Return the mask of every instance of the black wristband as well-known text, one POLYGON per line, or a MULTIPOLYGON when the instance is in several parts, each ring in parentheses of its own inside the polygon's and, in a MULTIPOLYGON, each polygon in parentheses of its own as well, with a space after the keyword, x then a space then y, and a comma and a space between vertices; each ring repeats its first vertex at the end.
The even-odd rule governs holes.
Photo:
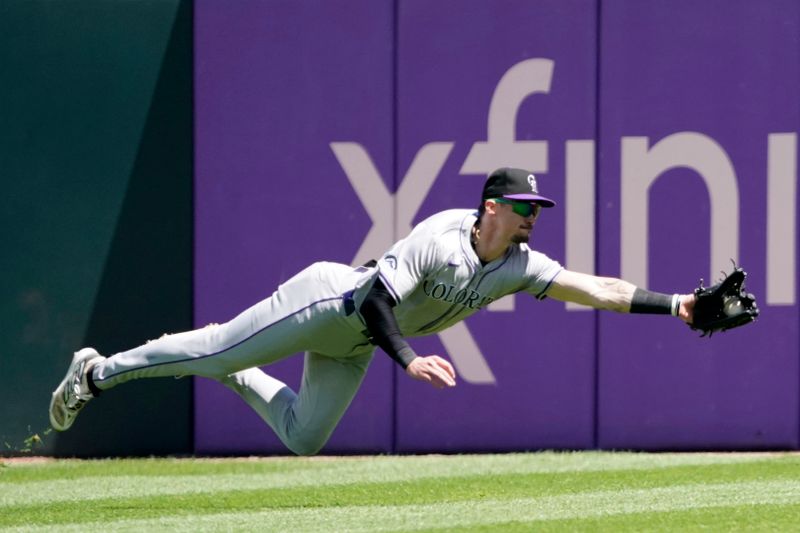
POLYGON ((676 295, 670 295, 654 292, 644 289, 636 288, 632 297, 630 309, 630 313, 649 314, 676 314, 675 309, 676 295))

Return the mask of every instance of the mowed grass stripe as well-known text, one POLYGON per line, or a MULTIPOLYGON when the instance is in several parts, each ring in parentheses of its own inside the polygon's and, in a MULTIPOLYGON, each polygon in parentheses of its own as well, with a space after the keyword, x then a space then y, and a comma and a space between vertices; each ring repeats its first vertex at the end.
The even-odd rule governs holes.
POLYGON ((435 469, 446 470, 454 467, 483 470, 496 468, 501 473, 522 465, 529 472, 553 472, 596 471, 677 466, 683 465, 724 464, 770 460, 792 456, 786 453, 669 453, 659 454, 628 452, 588 452, 536 452, 532 453, 399 456, 324 457, 287 457, 210 459, 200 458, 61 460, 36 464, 14 463, 3 465, 0 459, 0 482, 29 482, 35 479, 59 479, 78 476, 150 475, 289 472, 360 468, 367 462, 370 469, 377 468, 387 471, 411 468, 423 470, 435 469))
MULTIPOLYGON (((506 523, 532 523, 545 521, 612 516, 637 513, 661 513, 717 507, 734 507, 758 505, 796 505, 800 503, 800 481, 781 480, 777 481, 674 486, 662 488, 587 492, 574 494, 505 500, 486 500, 406 506, 348 506, 217 514, 138 520, 125 520, 56 525, 59 531, 83 531, 95 529, 121 531, 259 531, 343 531, 360 532, 399 531, 500 525, 506 523)), ((55 525, 15 528, 9 531, 45 531, 55 525)))
MULTIPOLYGON (((767 461, 775 457, 753 454, 613 454, 603 453, 561 454, 548 453, 544 454, 528 454, 457 456, 385 457, 320 461, 296 459, 307 464, 310 468, 287 471, 269 471, 250 474, 222 473, 227 466, 223 463, 216 464, 221 473, 179 475, 110 475, 114 473, 147 470, 164 473, 158 461, 135 462, 125 461, 102 461, 109 475, 83 477, 78 469, 73 469, 67 479, 49 479, 26 482, 17 476, 7 483, 0 473, 0 507, 32 505, 47 503, 197 494, 231 491, 262 490, 309 486, 317 487, 369 483, 397 483, 430 479, 513 474, 533 474, 661 469, 682 466, 702 466, 767 461)), ((37 467, 19 467, 21 471, 37 467)), ((84 461, 73 464, 92 465, 84 461)))
POLYGON ((625 489, 646 489, 698 484, 719 484, 800 478, 791 471, 797 465, 784 460, 732 465, 685 466, 664 469, 587 472, 486 475, 466 477, 435 478, 397 483, 360 483, 337 485, 306 486, 246 491, 238 490, 191 494, 148 496, 120 500, 111 498, 71 502, 44 503, 0 508, 0 528, 45 523, 72 523, 103 520, 148 519, 171 516, 260 511, 268 509, 277 509, 350 506, 411 505, 491 499, 504 500, 625 489))

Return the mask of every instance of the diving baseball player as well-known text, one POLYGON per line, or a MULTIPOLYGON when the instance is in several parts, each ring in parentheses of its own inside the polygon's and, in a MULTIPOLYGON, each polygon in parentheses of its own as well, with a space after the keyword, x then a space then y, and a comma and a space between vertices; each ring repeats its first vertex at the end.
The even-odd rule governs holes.
POLYGON ((168 376, 197 375, 216 379, 240 395, 263 418, 292 452, 303 455, 314 454, 322 448, 358 390, 377 345, 402 366, 409 376, 439 388, 456 386, 456 374, 450 363, 437 355, 418 356, 405 339, 436 333, 464 319, 502 296, 524 291, 539 299, 548 297, 620 312, 672 314, 691 324, 695 299, 694 294, 670 295, 647 291, 622 280, 567 271, 557 262, 526 245, 542 208, 554 207, 555 202, 539 194, 534 174, 520 169, 502 168, 487 176, 478 210, 457 209, 440 212, 419 223, 407 237, 397 242, 377 261, 358 267, 323 262, 313 264, 277 288, 275 293, 226 323, 164 337, 106 358, 89 347, 75 353, 66 375, 53 393, 49 413, 52 426, 58 431, 68 430, 85 403, 105 391, 132 379, 168 376), (306 353, 302 384, 297 393, 259 368, 301 351, 306 353))

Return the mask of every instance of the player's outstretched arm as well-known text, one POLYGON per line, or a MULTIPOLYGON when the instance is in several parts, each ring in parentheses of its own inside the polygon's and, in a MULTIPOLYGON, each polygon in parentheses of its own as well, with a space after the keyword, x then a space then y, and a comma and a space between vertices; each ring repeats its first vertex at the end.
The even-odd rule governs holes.
POLYGON ((555 299, 623 313, 673 314, 688 323, 692 322, 694 305, 696 298, 694 294, 665 295, 640 289, 628 282, 617 278, 603 277, 565 270, 558 274, 546 295, 555 299))
POLYGON ((406 368, 406 373, 411 377, 420 381, 426 382, 437 388, 452 387, 456 385, 455 378, 455 371, 451 364, 446 360, 436 355, 420 357, 415 358, 406 368))

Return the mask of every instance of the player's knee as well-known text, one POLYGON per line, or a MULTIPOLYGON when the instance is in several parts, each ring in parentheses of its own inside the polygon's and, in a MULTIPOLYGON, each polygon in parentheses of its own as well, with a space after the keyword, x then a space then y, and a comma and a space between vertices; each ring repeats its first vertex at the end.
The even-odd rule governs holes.
POLYGON ((312 429, 307 427, 299 431, 291 432, 286 442, 287 447, 294 453, 301 456, 308 456, 317 454, 323 447, 326 443, 330 435, 330 431, 321 431, 317 428, 312 429))
POLYGON ((313 440, 305 439, 299 440, 297 439, 290 443, 287 443, 287 447, 294 453, 299 456, 309 456, 316 455, 323 447, 326 441, 327 440, 313 440))

